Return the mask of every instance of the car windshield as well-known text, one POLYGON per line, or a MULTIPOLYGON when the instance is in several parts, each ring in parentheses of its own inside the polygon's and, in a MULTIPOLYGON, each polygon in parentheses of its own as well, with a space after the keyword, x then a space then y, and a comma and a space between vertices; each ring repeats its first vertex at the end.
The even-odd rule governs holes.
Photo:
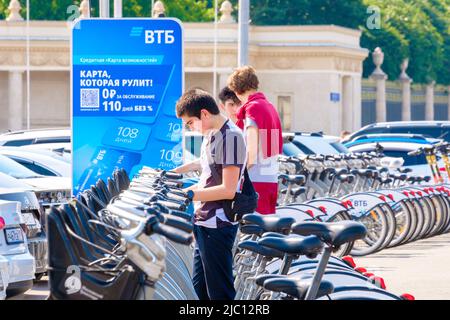
POLYGON ((404 159, 404 163, 403 166, 407 166, 420 165, 427 164, 426 159, 424 154, 421 154, 417 156, 409 156, 407 153, 410 151, 389 150, 384 150, 383 152, 385 156, 392 157, 400 157, 404 159))
POLYGON ((340 153, 349 153, 349 151, 342 143, 338 142, 333 142, 329 144, 340 153))
POLYGON ((315 152, 314 152, 303 144, 301 143, 297 140, 293 140, 292 143, 305 154, 309 155, 311 154, 315 154, 315 152))
POLYGON ((450 142, 450 127, 426 126, 394 126, 392 127, 379 127, 369 128, 356 133, 357 134, 352 135, 352 138, 363 135, 370 134, 376 134, 383 133, 390 134, 388 133, 397 134, 418 134, 428 138, 436 138, 443 139, 450 142))
POLYGON ((38 175, 34 172, 21 165, 15 161, 5 156, 1 155, 0 156, 0 172, 15 178, 20 179, 34 178, 43 177, 40 175, 38 175))
POLYGON ((296 156, 303 153, 298 147, 291 142, 287 143, 284 143, 283 146, 283 154, 287 156, 296 156))

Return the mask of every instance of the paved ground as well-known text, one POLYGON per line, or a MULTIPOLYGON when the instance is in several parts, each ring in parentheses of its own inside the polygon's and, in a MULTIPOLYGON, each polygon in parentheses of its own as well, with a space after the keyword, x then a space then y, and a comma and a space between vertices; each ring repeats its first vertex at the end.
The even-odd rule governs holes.
MULTIPOLYGON (((412 294, 418 299, 450 299, 450 273, 448 269, 450 265, 450 234, 446 234, 429 239, 422 240, 395 248, 385 250, 367 257, 355 258, 357 265, 363 267, 379 276, 384 278, 389 291, 397 294, 408 293, 412 294)), ((15 300, 44 300, 48 294, 48 285, 47 278, 43 277, 42 281, 37 282, 33 289, 20 296, 13 298, 15 300)))
POLYGON ((384 278, 388 290, 396 294, 409 293, 413 295, 418 299, 433 299, 446 300, 450 299, 450 273, 448 272, 450 264, 450 234, 447 234, 422 240, 395 248, 388 249, 367 257, 355 258, 357 265, 363 267, 379 276, 384 278))
POLYGON ((47 297, 49 293, 48 288, 48 278, 44 276, 41 280, 35 283, 33 288, 29 290, 22 295, 17 296, 10 299, 11 300, 45 300, 47 297))

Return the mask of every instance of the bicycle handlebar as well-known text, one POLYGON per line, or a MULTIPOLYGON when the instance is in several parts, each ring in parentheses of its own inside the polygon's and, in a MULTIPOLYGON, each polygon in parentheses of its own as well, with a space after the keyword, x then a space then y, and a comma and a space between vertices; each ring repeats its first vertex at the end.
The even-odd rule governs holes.
POLYGON ((193 235, 182 231, 173 227, 165 225, 158 223, 148 223, 145 229, 145 233, 150 236, 153 232, 161 235, 177 243, 188 245, 193 241, 193 235))
POLYGON ((191 233, 193 230, 193 224, 188 222, 185 220, 181 218, 175 216, 171 216, 166 214, 161 214, 162 219, 163 217, 163 222, 164 224, 186 232, 191 233))
POLYGON ((169 179, 173 179, 178 180, 183 179, 183 175, 181 174, 176 173, 171 171, 162 171, 161 174, 162 177, 165 177, 169 179))

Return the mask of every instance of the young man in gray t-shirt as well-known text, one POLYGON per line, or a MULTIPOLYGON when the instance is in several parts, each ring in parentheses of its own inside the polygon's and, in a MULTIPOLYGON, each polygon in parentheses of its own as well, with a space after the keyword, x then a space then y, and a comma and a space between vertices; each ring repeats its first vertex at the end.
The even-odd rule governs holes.
POLYGON ((200 168, 202 172, 199 183, 189 188, 194 193, 193 198, 195 202, 194 224, 194 234, 196 241, 194 260, 193 283, 198 297, 202 300, 229 300, 234 299, 235 293, 232 266, 233 257, 232 250, 237 231, 238 225, 228 220, 223 209, 223 201, 233 199, 236 193, 240 190, 243 173, 246 163, 246 147, 242 132, 234 123, 222 115, 213 97, 204 91, 197 89, 186 92, 176 104, 177 116, 182 119, 186 126, 191 130, 200 132, 204 136, 199 161, 189 163, 175 169, 174 172, 183 173, 200 168))

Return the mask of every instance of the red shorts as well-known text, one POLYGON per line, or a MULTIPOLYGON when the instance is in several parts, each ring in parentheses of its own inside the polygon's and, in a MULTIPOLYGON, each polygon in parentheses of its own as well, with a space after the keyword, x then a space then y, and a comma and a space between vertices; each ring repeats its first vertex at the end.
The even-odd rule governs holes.
POLYGON ((259 195, 258 204, 256 211, 261 214, 274 214, 276 211, 276 207, 278 191, 278 184, 276 183, 252 182, 256 191, 259 195))

